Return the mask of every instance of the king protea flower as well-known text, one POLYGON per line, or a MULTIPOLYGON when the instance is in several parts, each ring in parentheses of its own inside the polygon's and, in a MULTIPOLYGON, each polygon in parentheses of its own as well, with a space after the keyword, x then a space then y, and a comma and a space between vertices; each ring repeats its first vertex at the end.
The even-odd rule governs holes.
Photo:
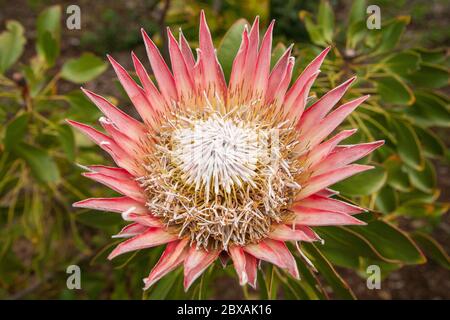
POLYGON ((240 46, 233 63, 230 79, 227 84, 217 56, 203 11, 200 18, 199 47, 195 57, 181 31, 178 42, 168 28, 168 41, 171 71, 150 38, 142 29, 142 34, 157 86, 152 81, 140 60, 132 53, 132 58, 141 86, 112 57, 108 57, 120 81, 143 121, 138 121, 121 111, 105 99, 87 90, 82 90, 105 115, 99 120, 106 133, 74 121, 68 121, 112 156, 118 167, 88 166, 85 176, 103 184, 123 195, 115 198, 93 198, 78 202, 73 206, 122 213, 123 219, 129 222, 115 237, 129 238, 118 245, 109 255, 109 260, 128 252, 168 244, 160 259, 144 282, 147 289, 166 274, 180 265, 184 266, 184 284, 186 291, 200 274, 218 258, 231 257, 241 285, 256 285, 257 267, 262 259, 284 269, 294 278, 299 278, 296 260, 284 242, 311 242, 321 240, 311 227, 335 225, 360 225, 364 223, 353 216, 364 209, 332 198, 335 193, 327 187, 350 176, 372 168, 371 166, 350 163, 368 154, 381 145, 383 141, 354 145, 337 145, 357 130, 345 130, 324 141, 353 110, 369 97, 365 96, 346 103, 331 111, 355 79, 351 78, 326 94, 305 110, 310 89, 319 72, 319 68, 329 50, 325 50, 309 64, 295 82, 290 86, 294 62, 290 46, 270 71, 273 21, 260 42, 258 17, 250 29, 244 29, 240 46))

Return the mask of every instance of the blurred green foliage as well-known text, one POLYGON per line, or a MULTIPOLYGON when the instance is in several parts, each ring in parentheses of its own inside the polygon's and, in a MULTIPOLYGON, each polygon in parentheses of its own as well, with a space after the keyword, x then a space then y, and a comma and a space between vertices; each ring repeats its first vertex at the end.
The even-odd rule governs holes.
MULTIPOLYGON (((0 297, 29 298, 93 299, 98 298, 128 299, 133 298, 161 299, 221 297, 319 299, 333 297, 352 300, 355 296, 335 267, 351 268, 366 278, 366 267, 372 264, 381 265, 383 277, 405 265, 425 263, 424 254, 446 268, 450 266, 448 254, 430 235, 448 209, 448 203, 440 202, 435 169, 437 163, 448 165, 450 156, 441 136, 449 131, 450 114, 446 90, 448 86, 448 59, 444 48, 426 49, 423 45, 445 40, 445 34, 431 29, 431 38, 422 40, 420 32, 409 35, 405 30, 412 23, 416 28, 426 23, 419 18, 427 16, 427 8, 420 4, 404 9, 401 5, 385 5, 386 1, 377 1, 382 8, 382 29, 369 31, 366 26, 366 1, 357 0, 350 6, 339 1, 250 0, 204 1, 133 1, 119 4, 90 3, 90 12, 83 16, 83 30, 78 35, 80 40, 75 57, 63 54, 71 47, 66 40, 67 31, 62 28, 63 6, 47 6, 46 0, 28 1, 31 10, 40 12, 31 31, 25 29, 22 21, 7 20, 0 36, 0 297), (239 289, 233 268, 214 264, 186 294, 182 288, 182 272, 177 268, 146 292, 142 293, 142 279, 156 262, 163 248, 157 248, 123 255, 111 263, 105 259, 115 242, 109 238, 122 226, 121 218, 114 214, 72 209, 70 204, 83 198, 108 196, 111 192, 82 178, 76 163, 105 163, 105 156, 92 143, 66 126, 64 118, 94 122, 100 115, 77 88, 78 84, 89 82, 102 84, 103 77, 111 85, 110 75, 102 76, 107 67, 103 59, 82 50, 89 50, 101 54, 142 48, 139 27, 145 27, 165 53, 164 27, 168 24, 173 30, 179 27, 196 48, 199 9, 205 9, 221 63, 228 73, 239 44, 243 25, 259 14, 265 26, 273 17, 277 19, 273 56, 274 64, 289 43, 297 42, 294 53, 297 59, 294 77, 327 45, 332 47, 313 89, 312 103, 324 93, 356 74, 358 79, 342 102, 364 94, 372 94, 371 98, 350 116, 344 127, 358 127, 358 133, 345 142, 353 143, 386 139, 386 145, 360 162, 374 164, 376 169, 335 185, 340 197, 371 209, 360 216, 369 226, 315 228, 326 244, 303 244, 302 249, 320 275, 302 257, 297 257, 302 281, 295 281, 275 267, 264 265, 259 272, 259 290, 239 289), (82 268, 82 291, 66 289, 66 266, 77 263, 82 268), (405 222, 412 222, 406 231, 398 228, 405 222), (413 18, 397 14, 412 12, 413 18)), ((112 101, 130 103, 113 87, 109 87, 112 101)))

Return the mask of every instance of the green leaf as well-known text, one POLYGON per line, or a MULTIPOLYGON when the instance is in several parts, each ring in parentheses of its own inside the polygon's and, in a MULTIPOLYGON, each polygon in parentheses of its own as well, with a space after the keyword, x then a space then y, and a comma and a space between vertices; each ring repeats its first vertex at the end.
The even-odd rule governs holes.
POLYGON ((410 21, 410 16, 400 16, 382 26, 381 30, 381 37, 378 48, 375 53, 383 53, 391 50, 395 48, 401 37, 406 26, 410 21))
POLYGON ((414 169, 419 170, 423 168, 424 164, 424 157, 421 145, 419 140, 415 132, 411 126, 407 123, 403 121, 393 121, 393 125, 397 140, 397 149, 400 157, 404 163, 414 169))
POLYGON ((166 275, 153 286, 150 290, 148 297, 149 300, 164 300, 170 292, 175 284, 177 279, 182 273, 182 268, 177 268, 177 269, 171 272, 166 275))
POLYGON ((283 292, 285 296, 284 298, 287 300, 318 300, 318 297, 313 295, 308 294, 308 293, 304 288, 301 281, 291 281, 282 279, 281 283, 280 281, 280 286, 283 287, 283 292))
POLYGON ((444 66, 427 63, 420 63, 420 69, 415 72, 411 74, 407 77, 410 82, 417 86, 428 88, 440 88, 444 87, 448 85, 449 78, 449 74, 448 69, 444 66))
POLYGON ((77 221, 86 225, 96 228, 102 228, 100 229, 108 228, 112 226, 118 226, 123 221, 120 215, 115 213, 103 212, 87 210, 88 211, 81 212, 76 214, 75 217, 77 221))
POLYGON ((62 10, 60 5, 54 5, 47 8, 40 13, 37 20, 37 27, 38 37, 47 31, 51 33, 57 40, 60 35, 61 31, 61 14, 62 10))
POLYGON ((60 48, 59 50, 59 45, 57 41, 52 35, 50 32, 47 31, 42 34, 41 38, 38 39, 39 47, 40 45, 40 50, 39 50, 42 55, 47 63, 49 67, 53 66, 59 54, 60 48))
POLYGON ((326 245, 320 248, 321 253, 334 265, 341 267, 355 270, 359 270, 360 264, 361 256, 353 252, 348 249, 332 247, 326 245))
POLYGON ((4 142, 6 150, 11 150, 18 142, 22 141, 24 137, 26 132, 29 119, 29 113, 24 114, 20 115, 14 119, 7 125, 5 135, 4 142))
POLYGON ((328 1, 324 0, 321 0, 320 5, 319 3, 317 22, 318 20, 318 25, 321 26, 323 33, 324 38, 328 43, 332 43, 334 30, 334 13, 332 8, 328 1))
POLYGON ((60 52, 61 22, 61 15, 62 11, 60 5, 55 5, 49 7, 41 12, 37 20, 37 37, 36 48, 39 56, 40 56, 47 62, 48 66, 52 66, 60 52))
MULTIPOLYGON (((401 263, 412 264, 417 264, 424 263, 426 260, 421 252, 407 234, 387 222, 380 220, 372 220, 365 226, 352 226, 346 227, 356 232, 368 240, 371 244, 381 255, 387 259, 401 263)), ((365 215, 370 215, 368 214, 362 214, 357 217, 365 215)))
POLYGON ((353 176, 332 186, 333 189, 339 191, 345 195, 356 196, 361 196, 370 195, 377 191, 381 189, 385 183, 387 178, 387 173, 385 169, 381 166, 376 165, 375 168, 359 174, 353 176))
POLYGON ((421 199, 416 201, 412 200, 407 203, 397 208, 395 212, 396 214, 413 218, 426 218, 434 220, 435 218, 439 218, 448 211, 450 205, 435 202, 431 203, 423 203, 421 199))
POLYGON ((6 22, 6 30, 0 34, 0 74, 4 74, 20 57, 22 55, 26 40, 24 36, 24 29, 22 25, 18 22, 14 20, 10 20, 6 22))
POLYGON ((21 65, 21 70, 29 89, 29 93, 32 98, 36 97, 41 91, 47 83, 45 83, 49 80, 45 78, 46 77, 42 75, 42 70, 34 70, 37 68, 33 65, 23 65, 22 67, 21 65))
POLYGON ((360 261, 359 275, 367 280, 372 275, 367 272, 369 267, 369 266, 376 265, 380 267, 380 274, 381 280, 385 279, 387 277, 393 272, 400 269, 403 265, 399 263, 386 262, 381 260, 374 260, 365 258, 361 258, 360 261))
POLYGON ((422 143, 425 155, 432 158, 439 157, 444 157, 445 155, 446 148, 444 144, 437 135, 430 130, 424 129, 416 126, 414 129, 417 134, 419 139, 422 143))
POLYGON ((427 63, 438 64, 445 61, 446 57, 446 49, 444 48, 436 48, 432 49, 424 48, 416 48, 413 50, 419 54, 420 54, 422 61, 427 63))
MULTIPOLYGON (((294 257, 297 263, 298 268, 300 276, 300 280, 294 280, 291 278, 287 278, 286 281, 288 284, 294 283, 301 287, 309 299, 315 299, 313 300, 321 299, 325 299, 327 298, 320 283, 317 278, 314 274, 303 261, 299 257, 295 255, 294 257)), ((297 250, 292 247, 291 250, 297 250)), ((296 289, 295 284, 293 289, 296 289)))
POLYGON ((306 29, 309 35, 311 41, 315 44, 319 46, 327 46, 327 42, 324 36, 322 27, 318 25, 317 25, 312 21, 311 14, 306 11, 303 10, 299 12, 300 21, 301 19, 305 24, 306 29))
POLYGON ((353 24, 365 19, 365 17, 367 5, 365 0, 354 0, 353 2, 352 0, 352 5, 350 10, 348 26, 352 26, 353 24))
POLYGON ((348 299, 352 300, 356 298, 354 294, 348 285, 336 271, 332 265, 325 257, 317 248, 314 244, 310 243, 305 243, 301 246, 305 249, 305 253, 313 264, 331 287, 336 296, 340 299, 348 299))
POLYGON ((4 123, 6 119, 7 116, 6 107, 2 105, 0 105, 0 123, 4 123))
POLYGON ((416 100, 412 106, 406 110, 407 114, 411 117, 418 123, 425 126, 433 126, 450 127, 450 112, 445 102, 435 95, 429 92, 419 91, 419 90, 415 92, 416 100))
POLYGON ((390 55, 382 60, 383 67, 397 74, 401 75, 406 75, 411 73, 419 69, 420 58, 419 54, 412 51, 403 51, 405 52, 395 53, 390 55))
POLYGON ((346 40, 346 47, 350 49, 355 49, 355 48, 367 35, 367 29, 366 22, 367 21, 363 20, 361 21, 357 21, 351 24, 347 31, 346 40))
POLYGON ((375 79, 375 84, 377 88, 379 94, 382 101, 386 103, 404 105, 408 105, 412 104, 415 100, 413 92, 399 76, 393 74, 391 75, 383 76, 375 79))
POLYGON ((436 262, 440 265, 450 271, 450 258, 446 252, 438 242, 428 235, 424 233, 420 232, 416 232, 412 234, 413 239, 417 242, 426 255, 426 256, 430 258, 436 262))
POLYGON ((331 226, 329 227, 315 227, 314 229, 324 241, 324 245, 320 247, 320 251, 323 252, 328 256, 333 257, 332 262, 335 264, 346 267, 355 268, 359 265, 358 258, 363 257, 374 259, 382 260, 384 259, 371 244, 366 239, 355 232, 354 231, 344 227, 338 227, 331 226))
MULTIPOLYGON (((374 52, 370 54, 376 54, 376 49, 379 44, 381 37, 381 30, 373 29, 367 31, 365 38, 364 36, 363 41, 363 42, 365 46, 371 49, 370 52, 374 52)), ((364 25, 365 25, 367 30, 367 23, 368 22, 364 21, 364 25)))
POLYGON ((61 71, 61 75, 63 79, 76 83, 82 83, 87 82, 95 78, 101 74, 107 69, 107 65, 99 58, 91 53, 83 53, 82 56, 76 59, 71 59, 66 62, 63 66, 61 71))
POLYGON ((75 140, 73 132, 69 126, 67 125, 62 125, 57 128, 58 134, 58 138, 61 145, 68 159, 72 162, 74 161, 75 157, 75 140))
POLYGON ((380 211, 387 214, 393 212, 397 206, 398 202, 398 197, 396 192, 391 187, 387 186, 384 186, 379 192, 376 198, 375 203, 379 211, 380 211))
POLYGON ((259 290, 259 296, 261 300, 267 300, 269 299, 268 294, 268 290, 266 285, 265 276, 263 271, 260 267, 258 271, 257 269, 257 279, 259 290))
POLYGON ((89 100, 87 98, 80 90, 75 90, 70 92, 65 96, 68 100, 70 106, 68 118, 80 121, 90 122, 95 121, 101 116, 100 110, 89 100))
POLYGON ((56 182, 60 179, 60 175, 59 170, 53 158, 44 150, 40 149, 28 144, 22 142, 15 145, 14 148, 14 153, 16 154, 25 160, 30 168, 34 176, 40 181, 46 183, 56 182))
POLYGON ((426 193, 432 193, 434 188, 436 187, 436 174, 434 168, 430 162, 426 160, 425 167, 421 170, 417 170, 409 168, 407 169, 410 180, 412 185, 418 189, 426 193))
POLYGON ((228 82, 230 76, 234 59, 239 49, 241 42, 242 35, 245 25, 249 25, 245 19, 239 19, 234 23, 226 33, 222 39, 219 45, 217 52, 219 62, 221 63, 224 74, 228 82))
POLYGON ((411 190, 410 192, 402 193, 398 194, 400 203, 403 205, 410 203, 424 203, 428 204, 436 202, 440 195, 440 191, 438 190, 434 190, 434 192, 430 194, 431 193, 425 193, 419 190, 415 189, 416 190, 411 190))

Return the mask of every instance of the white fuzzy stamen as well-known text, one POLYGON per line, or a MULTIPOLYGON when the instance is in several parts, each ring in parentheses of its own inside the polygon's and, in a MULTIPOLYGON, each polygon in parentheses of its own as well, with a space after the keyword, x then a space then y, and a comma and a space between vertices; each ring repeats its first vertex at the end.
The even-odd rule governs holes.
POLYGON ((232 184, 240 185, 247 183, 254 186, 253 178, 255 174, 256 165, 261 152, 261 146, 258 142, 258 133, 252 128, 245 127, 242 123, 235 124, 231 119, 225 119, 215 114, 206 120, 194 120, 186 119, 191 123, 190 127, 178 129, 174 134, 173 140, 175 147, 173 151, 173 156, 185 173, 183 177, 189 184, 194 183, 196 191, 203 185, 206 194, 209 194, 209 190, 213 189, 215 194, 219 194, 221 188, 230 194, 232 184))

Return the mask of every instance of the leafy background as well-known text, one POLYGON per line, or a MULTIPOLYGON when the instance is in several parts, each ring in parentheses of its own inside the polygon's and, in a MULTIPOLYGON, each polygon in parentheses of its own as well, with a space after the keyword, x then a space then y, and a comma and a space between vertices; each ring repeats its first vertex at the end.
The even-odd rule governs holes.
POLYGON ((381 7, 382 30, 368 30, 365 24, 367 3, 363 1, 237 0, 189 1, 94 1, 0 0, 0 229, 0 298, 17 299, 37 298, 84 299, 262 298, 309 299, 342 298, 450 298, 448 216, 450 175, 448 81, 449 5, 447 1, 373 1, 381 7), (370 212, 358 216, 370 224, 366 227, 315 228, 326 244, 306 244, 302 247, 318 272, 298 258, 302 281, 295 281, 278 269, 264 264, 259 275, 258 291, 239 287, 233 269, 215 263, 187 294, 183 292, 181 270, 177 269, 164 278, 152 290, 142 293, 142 281, 163 250, 158 248, 126 255, 108 263, 106 256, 116 242, 109 237, 120 229, 122 222, 118 215, 71 208, 70 203, 92 196, 106 196, 109 191, 82 178, 77 164, 106 163, 110 160, 85 138, 67 127, 64 118, 94 123, 100 113, 79 91, 80 84, 107 97, 129 112, 129 101, 105 61, 105 54, 110 53, 131 71, 130 50, 143 59, 146 52, 141 42, 139 28, 144 26, 167 57, 164 29, 167 24, 174 30, 180 27, 193 46, 197 46, 199 9, 205 9, 225 73, 229 68, 244 24, 259 15, 264 27, 272 19, 276 19, 273 59, 274 63, 289 43, 295 43, 296 75, 325 46, 332 45, 333 49, 324 63, 321 75, 312 90, 317 97, 356 73, 358 79, 343 101, 368 93, 373 96, 349 118, 343 127, 358 127, 358 133, 348 143, 386 139, 386 146, 360 162, 374 164, 376 169, 335 185, 341 197, 369 208, 370 212), (381 265, 383 277, 382 290, 371 291, 366 288, 366 267, 372 264, 381 265), (69 30, 65 27, 66 7, 75 3, 81 7, 82 30, 69 30), (72 264, 80 265, 82 272, 82 290, 67 290, 65 269, 72 264))

